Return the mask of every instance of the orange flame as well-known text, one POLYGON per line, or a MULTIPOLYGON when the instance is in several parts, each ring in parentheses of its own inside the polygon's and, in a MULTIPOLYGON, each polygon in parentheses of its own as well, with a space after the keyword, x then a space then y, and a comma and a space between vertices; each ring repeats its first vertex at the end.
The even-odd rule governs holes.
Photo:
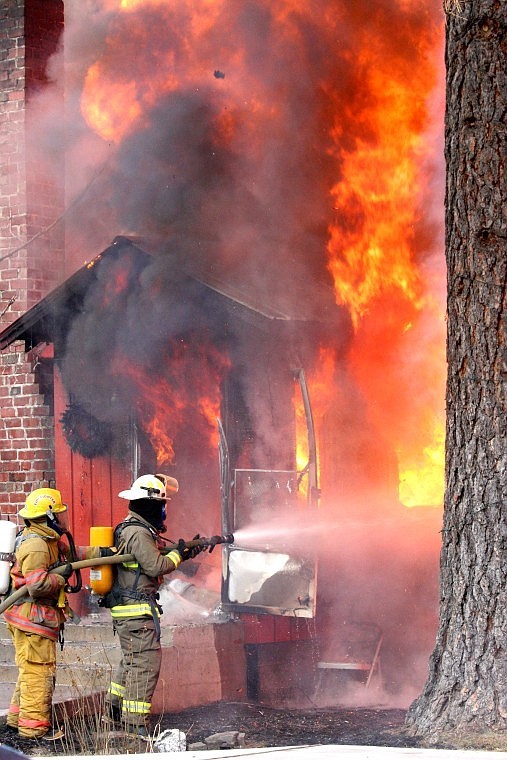
POLYGON ((162 11, 169 16, 176 13, 176 9, 171 9, 165 0, 120 0, 119 9, 122 13, 106 42, 107 53, 88 68, 81 98, 81 110, 89 126, 105 140, 118 143, 128 134, 141 126, 147 110, 166 94, 173 92, 179 86, 189 82, 196 83, 203 75, 199 52, 205 43, 205 37, 219 11, 220 4, 215 0, 200 0, 198 11, 191 16, 190 34, 187 38, 183 28, 179 29, 178 42, 185 54, 185 66, 178 62, 170 44, 160 45, 152 40, 142 22, 138 22, 136 15, 147 8, 160 6, 162 11), (135 61, 135 76, 131 75, 125 67, 116 63, 118 45, 128 46, 128 56, 135 61))
POLYGON ((105 89, 101 85, 101 64, 95 62, 88 71, 85 80, 81 104, 82 110, 90 127, 106 140, 119 141, 129 129, 130 125, 138 119, 142 110, 137 98, 137 87, 135 81, 116 82, 114 87, 105 89))
MULTIPOLYGON (((369 126, 369 139, 358 137, 353 148, 346 151, 341 148, 339 119, 333 133, 341 176, 331 191, 337 221, 331 225, 328 248, 329 268, 334 281, 337 302, 348 307, 356 333, 350 356, 352 367, 370 407, 370 416, 384 436, 390 438, 398 457, 400 476, 400 500, 407 506, 418 504, 442 505, 444 466, 442 428, 445 368, 443 322, 434 308, 433 299, 414 256, 419 247, 415 232, 418 224, 425 179, 423 163, 432 150, 422 129, 427 120, 427 99, 436 82, 436 69, 429 56, 409 70, 382 56, 381 44, 369 39, 369 44, 364 43, 357 61, 371 105, 357 115, 358 122, 369 126), (429 399, 429 408, 408 392, 404 370, 406 358, 415 378, 423 371, 430 383, 439 387, 442 397, 429 399), (412 329, 424 319, 432 322, 441 342, 426 353, 422 349, 424 338, 416 329, 421 343, 410 345, 412 329), (420 356, 419 364, 406 355, 411 351, 420 356), (432 424, 421 426, 421 418, 432 418, 432 424)), ((437 43, 433 38, 427 49, 437 43)))
MULTIPOLYGON (((428 151, 418 128, 422 118, 420 100, 409 96, 415 82, 402 78, 404 71, 396 72, 388 61, 383 64, 368 46, 359 57, 358 66, 364 68, 365 88, 371 91, 374 105, 369 116, 377 137, 369 142, 359 137, 353 152, 341 153, 343 178, 333 188, 334 208, 338 218, 349 218, 352 211, 361 216, 355 226, 331 225, 329 245, 329 267, 334 279, 338 301, 349 307, 355 326, 377 296, 389 290, 397 291, 417 308, 421 306, 422 286, 417 268, 413 260, 413 229, 419 213, 417 203, 421 180, 418 164, 428 151)), ((434 72, 428 67, 419 74, 417 85, 422 96, 427 95, 435 80, 434 72)), ((334 139, 339 141, 340 133, 336 126, 334 139)))
POLYGON ((417 452, 411 457, 405 452, 400 450, 398 454, 400 473, 400 501, 408 507, 426 505, 430 506, 441 505, 443 501, 443 489, 444 485, 442 474, 445 466, 444 443, 444 425, 440 420, 436 420, 433 435, 428 445, 424 447, 422 453, 417 452))
POLYGON ((221 380, 229 366, 229 360, 210 345, 199 357, 189 350, 189 345, 180 341, 171 347, 171 352, 164 361, 165 375, 153 374, 125 359, 114 363, 122 372, 133 380, 139 391, 138 416, 155 452, 158 466, 174 463, 175 458, 174 439, 184 429, 192 425, 194 436, 212 449, 218 446, 217 416, 219 417, 221 396, 220 391, 221 380))
POLYGON ((173 463, 175 455, 172 438, 168 435, 157 413, 153 418, 144 423, 144 429, 148 436, 156 453, 157 463, 160 466, 173 463))

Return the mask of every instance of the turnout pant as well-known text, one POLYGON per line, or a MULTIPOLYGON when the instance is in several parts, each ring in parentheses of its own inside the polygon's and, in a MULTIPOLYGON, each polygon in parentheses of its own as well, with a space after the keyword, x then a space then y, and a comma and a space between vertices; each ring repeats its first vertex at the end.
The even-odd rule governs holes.
POLYGON ((157 636, 154 621, 150 616, 141 618, 131 618, 115 619, 113 623, 114 630, 118 633, 121 649, 121 659, 118 667, 113 675, 106 699, 107 705, 120 709, 123 722, 132 725, 142 725, 148 723, 151 710, 151 702, 159 677, 161 665, 161 646, 157 636))
POLYGON ((18 676, 7 717, 7 724, 13 728, 17 728, 20 735, 31 738, 40 737, 46 734, 51 726, 51 713, 56 671, 56 642, 52 640, 37 634, 29 634, 8 624, 8 628, 14 643, 15 651, 15 663, 18 668, 18 676))

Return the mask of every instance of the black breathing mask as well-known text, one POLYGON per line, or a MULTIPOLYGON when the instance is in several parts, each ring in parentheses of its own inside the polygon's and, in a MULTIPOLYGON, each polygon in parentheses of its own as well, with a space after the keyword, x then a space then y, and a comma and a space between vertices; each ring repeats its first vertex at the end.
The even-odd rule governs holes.
POLYGON ((164 521, 166 517, 166 506, 165 501, 151 498, 144 498, 131 501, 129 507, 132 512, 134 512, 149 522, 157 531, 161 531, 165 530, 165 526, 164 521))

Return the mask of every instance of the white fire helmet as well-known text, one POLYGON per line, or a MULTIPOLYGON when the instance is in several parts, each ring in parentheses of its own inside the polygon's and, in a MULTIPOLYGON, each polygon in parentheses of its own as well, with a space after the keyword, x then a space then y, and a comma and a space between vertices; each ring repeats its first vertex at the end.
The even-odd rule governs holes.
POLYGON ((122 498, 131 501, 148 498, 160 501, 164 501, 171 498, 179 489, 178 481, 173 477, 158 474, 156 475, 148 474, 139 477, 134 481, 130 489, 122 491, 117 495, 122 498))

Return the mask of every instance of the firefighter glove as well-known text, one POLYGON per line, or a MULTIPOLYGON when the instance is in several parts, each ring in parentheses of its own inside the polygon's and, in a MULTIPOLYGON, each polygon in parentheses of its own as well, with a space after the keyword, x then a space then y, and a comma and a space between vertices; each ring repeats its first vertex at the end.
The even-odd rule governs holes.
POLYGON ((66 562, 68 563, 64 566, 58 568, 58 574, 60 575, 66 580, 72 575, 73 571, 73 570, 72 566, 70 562, 66 562))
POLYGON ((100 556, 101 558, 114 556, 117 552, 117 549, 113 547, 114 548, 106 547, 100 547, 100 556))
MULTIPOLYGON (((200 546, 192 547, 187 547, 184 539, 179 539, 177 549, 183 561, 194 558, 196 556, 204 549, 200 546)), ((197 540, 201 537, 198 533, 193 540, 197 540)))
POLYGON ((189 554, 190 550, 186 547, 184 539, 180 538, 177 545, 177 550, 180 555, 182 561, 189 559, 189 554))
MULTIPOLYGON (((192 547, 190 550, 191 554, 191 558, 195 557, 199 554, 206 549, 206 547, 202 545, 197 545, 199 546, 192 547)), ((196 540, 200 539, 200 534, 196 534, 192 540, 196 540)))

